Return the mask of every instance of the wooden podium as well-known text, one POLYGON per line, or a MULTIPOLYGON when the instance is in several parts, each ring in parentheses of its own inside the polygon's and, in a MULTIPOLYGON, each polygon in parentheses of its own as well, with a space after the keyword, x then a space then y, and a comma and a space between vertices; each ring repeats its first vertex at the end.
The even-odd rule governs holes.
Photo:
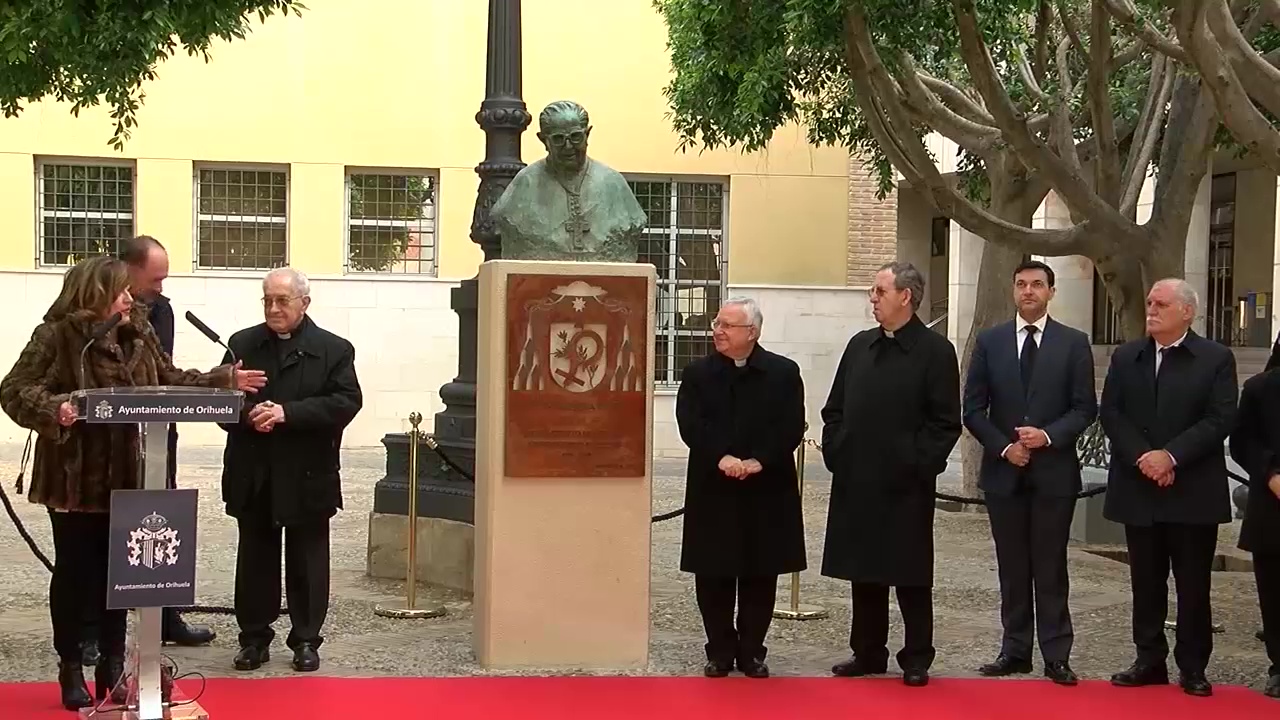
POLYGON ((134 618, 134 629, 128 634, 125 670, 121 680, 126 691, 123 707, 112 701, 110 694, 100 704, 80 710, 80 717, 108 720, 207 720, 209 716, 196 700, 183 697, 175 685, 167 692, 172 680, 161 664, 161 627, 163 607, 195 605, 197 489, 168 489, 168 424, 195 422, 238 422, 244 394, 238 390, 179 386, 92 388, 72 394, 81 421, 90 423, 137 424, 140 435, 138 449, 139 489, 112 493, 107 598, 108 609, 129 609, 134 618))

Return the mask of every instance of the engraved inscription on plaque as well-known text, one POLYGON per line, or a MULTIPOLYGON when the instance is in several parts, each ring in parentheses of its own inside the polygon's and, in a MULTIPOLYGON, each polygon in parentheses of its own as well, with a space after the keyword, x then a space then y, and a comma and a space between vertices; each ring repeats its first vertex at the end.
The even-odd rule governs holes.
POLYGON ((648 317, 647 277, 512 275, 508 277, 507 422, 505 432, 505 474, 510 477, 643 477, 646 469, 646 437, 648 317))

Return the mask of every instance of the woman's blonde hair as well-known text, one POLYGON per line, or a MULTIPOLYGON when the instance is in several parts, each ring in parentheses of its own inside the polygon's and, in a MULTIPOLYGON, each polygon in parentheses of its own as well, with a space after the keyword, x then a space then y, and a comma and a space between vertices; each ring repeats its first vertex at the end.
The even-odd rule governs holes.
POLYGON ((130 285, 130 278, 127 266, 123 261, 109 256, 94 256, 80 261, 66 272, 60 294, 50 307, 45 316, 45 321, 56 321, 77 313, 85 313, 97 316, 103 314, 130 285))

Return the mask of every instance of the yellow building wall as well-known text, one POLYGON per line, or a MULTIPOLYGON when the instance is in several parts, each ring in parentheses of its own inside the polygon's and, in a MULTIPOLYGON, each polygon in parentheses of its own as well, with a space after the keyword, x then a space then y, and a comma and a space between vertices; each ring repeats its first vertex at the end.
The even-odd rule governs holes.
MULTIPOLYGON (((195 162, 282 164, 290 170, 290 264, 318 277, 343 273, 344 174, 347 167, 433 169, 441 173, 437 218, 440 277, 457 278, 472 276, 482 255, 468 237, 477 181, 473 168, 483 158, 484 138, 473 118, 483 98, 487 4, 478 0, 309 0, 302 18, 275 18, 255 27, 246 40, 214 46, 210 64, 181 54, 160 67, 157 80, 149 84, 135 134, 119 156, 107 145, 113 129, 104 108, 90 109, 73 118, 65 106, 50 102, 32 104, 16 119, 0 120, 0 213, 4 227, 0 269, 33 269, 35 235, 33 165, 38 156, 136 159, 136 229, 167 242, 175 274, 193 266, 192 174, 195 162)), ((665 26, 650 0, 524 0, 523 5, 524 97, 536 119, 522 141, 526 163, 544 154, 535 136, 537 111, 556 99, 575 99, 587 107, 594 127, 589 154, 621 172, 729 179, 729 273, 734 284, 843 285, 845 281, 847 156, 843 149, 811 147, 798 127, 783 128, 766 152, 747 155, 732 151, 679 153, 662 90, 670 76, 665 26)))

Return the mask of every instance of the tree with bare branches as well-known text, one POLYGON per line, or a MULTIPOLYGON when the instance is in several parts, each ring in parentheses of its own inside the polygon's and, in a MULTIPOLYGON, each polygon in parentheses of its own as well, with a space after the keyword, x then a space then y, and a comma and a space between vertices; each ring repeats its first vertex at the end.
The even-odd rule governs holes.
POLYGON ((1221 135, 1218 105, 1235 103, 1227 126, 1243 148, 1262 156, 1280 137, 1263 113, 1280 86, 1269 80, 1277 44, 1275 0, 1217 0, 1145 1, 1141 9, 1129 0, 780 0, 768 4, 735 0, 655 0, 667 21, 674 76, 666 91, 683 146, 762 148, 780 125, 796 122, 807 126, 811 142, 839 144, 871 160, 885 192, 893 186, 895 170, 943 214, 985 240, 971 336, 1013 314, 1006 282, 1022 254, 1088 256, 1100 273, 1127 338, 1142 334, 1144 289, 1157 278, 1183 275, 1185 242, 1195 197, 1221 135), (1068 208, 1072 222, 1064 228, 1032 229, 1030 218, 1051 190, 1068 208), (932 132, 943 135, 959 147, 959 173, 943 174, 925 139, 932 132), (1156 169, 1151 216, 1138 221, 1140 193, 1156 169))

